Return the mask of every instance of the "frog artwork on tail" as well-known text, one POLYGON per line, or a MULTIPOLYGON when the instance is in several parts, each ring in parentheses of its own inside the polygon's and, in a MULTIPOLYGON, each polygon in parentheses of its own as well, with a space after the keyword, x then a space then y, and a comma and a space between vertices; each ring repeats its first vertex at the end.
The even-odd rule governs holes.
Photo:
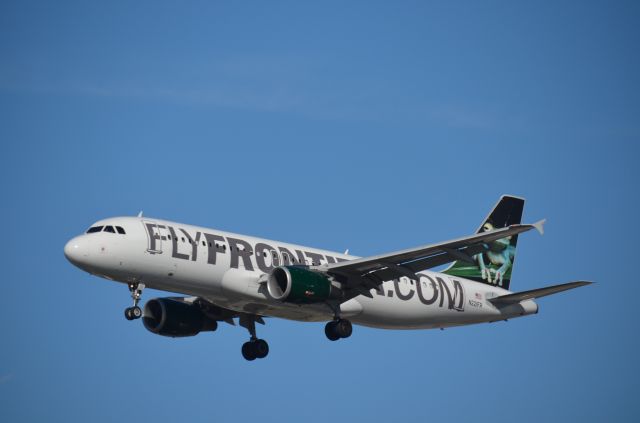
MULTIPOLYGON (((518 236, 514 235, 488 242, 484 246, 484 250, 472 256, 472 261, 455 261, 443 273, 468 279, 490 285, 498 286, 509 289, 515 258, 517 240, 518 236)), ((524 204, 524 199, 512 196, 503 196, 491 212, 482 222, 476 233, 487 232, 521 223, 524 204)))
MULTIPOLYGON (((507 237, 488 243, 488 250, 482 253, 475 255, 474 258, 478 263, 481 273, 482 279, 490 283, 494 283, 500 286, 503 284, 503 278, 506 273, 512 266, 513 259, 515 255, 515 246, 511 245, 511 237, 507 237), (485 259, 490 263, 486 264, 485 259)), ((494 229, 492 222, 486 222, 482 228, 482 232, 490 231, 494 229)))

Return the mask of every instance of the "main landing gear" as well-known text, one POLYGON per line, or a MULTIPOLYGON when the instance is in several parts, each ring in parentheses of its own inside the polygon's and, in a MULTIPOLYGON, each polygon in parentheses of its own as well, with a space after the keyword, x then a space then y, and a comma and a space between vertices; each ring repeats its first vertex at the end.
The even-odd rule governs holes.
POLYGON ((243 356, 246 360, 251 361, 264 358, 268 355, 269 349, 268 343, 264 340, 255 338, 252 337, 250 341, 243 343, 241 351, 243 356))
POLYGON ((128 287, 130 291, 133 302, 133 306, 125 309, 124 313, 127 320, 131 320, 138 319, 142 316, 142 309, 138 306, 142 293, 143 289, 145 288, 145 284, 134 282, 136 283, 129 283, 128 287))
POLYGON ((250 316, 240 316, 240 325, 246 328, 250 334, 250 340, 242 345, 241 351, 244 358, 249 361, 265 358, 269 352, 269 347, 267 342, 262 339, 258 339, 256 335, 255 322, 258 321, 264 323, 260 317, 250 316))
POLYGON ((342 338, 348 338, 352 333, 352 325, 350 321, 345 319, 336 318, 336 319, 332 321, 327 323, 325 327, 325 333, 328 339, 332 341, 336 341, 342 338))

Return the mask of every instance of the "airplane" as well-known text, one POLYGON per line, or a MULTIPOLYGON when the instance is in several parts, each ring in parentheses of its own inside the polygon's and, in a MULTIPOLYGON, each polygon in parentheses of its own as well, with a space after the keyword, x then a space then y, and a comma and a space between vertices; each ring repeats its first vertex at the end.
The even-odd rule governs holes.
POLYGON ((325 336, 333 342, 352 335, 353 324, 384 329, 435 329, 506 320, 538 313, 535 299, 593 283, 588 281, 578 281, 515 293, 509 291, 518 235, 535 228, 542 235, 544 220, 532 224, 521 224, 525 199, 504 194, 474 234, 444 242, 367 257, 358 257, 341 253, 146 217, 118 217, 103 219, 90 226, 86 232, 69 240, 64 249, 65 256, 74 265, 90 274, 127 285, 134 303, 124 311, 127 320, 142 319, 144 327, 155 334, 172 337, 185 337, 216 330, 220 321, 248 329, 250 339, 241 346, 242 357, 250 361, 267 357, 270 345, 256 335, 256 323, 265 324, 265 318, 272 317, 304 322, 325 322, 325 336), (139 305, 145 287, 182 294, 183 296, 148 299, 143 310, 139 305), (446 265, 446 269, 439 271, 430 270, 446 265))

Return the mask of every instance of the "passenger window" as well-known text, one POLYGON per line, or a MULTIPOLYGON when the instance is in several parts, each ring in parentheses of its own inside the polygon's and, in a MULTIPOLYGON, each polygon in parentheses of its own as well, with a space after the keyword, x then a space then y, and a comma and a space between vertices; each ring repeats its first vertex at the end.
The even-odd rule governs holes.
POLYGON ((103 228, 103 226, 96 226, 88 229, 86 233, 92 233, 101 232, 103 228))
POLYGON ((206 247, 206 242, 204 241, 202 241, 202 245, 206 247))
POLYGON ((118 226, 116 226, 116 229, 119 234, 126 234, 124 229, 122 227, 118 226))
POLYGON ((183 236, 181 239, 183 243, 185 242, 185 238, 183 236))
POLYGON ((105 232, 114 233, 115 233, 115 231, 113 227, 114 226, 106 226, 104 230, 105 232))

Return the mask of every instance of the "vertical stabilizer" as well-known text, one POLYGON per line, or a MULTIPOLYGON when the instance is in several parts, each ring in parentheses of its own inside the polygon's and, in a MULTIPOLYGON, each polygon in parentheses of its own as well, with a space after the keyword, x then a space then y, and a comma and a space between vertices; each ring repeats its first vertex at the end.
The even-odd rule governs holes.
MULTIPOLYGON (((509 289, 515 256, 517 240, 517 235, 490 242, 486 245, 487 249, 482 253, 478 254, 473 257, 475 264, 463 261, 456 261, 443 273, 509 289)), ((516 224, 520 224, 525 200, 518 197, 503 195, 476 232, 479 233, 516 224)))

